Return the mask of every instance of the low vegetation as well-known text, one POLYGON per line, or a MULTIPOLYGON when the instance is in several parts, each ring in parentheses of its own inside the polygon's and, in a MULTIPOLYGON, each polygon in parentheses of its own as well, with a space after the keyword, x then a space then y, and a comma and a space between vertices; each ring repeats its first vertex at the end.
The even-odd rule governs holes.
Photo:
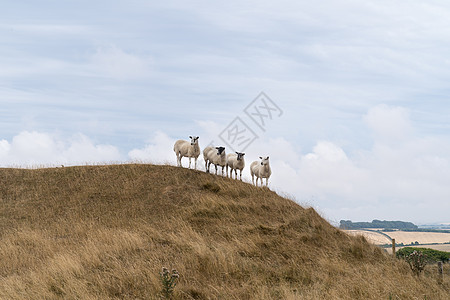
POLYGON ((161 270, 160 275, 162 286, 161 297, 165 298, 163 299, 168 299, 172 297, 176 285, 177 285, 179 277, 179 273, 174 268, 170 274, 169 270, 167 268, 163 267, 162 272, 161 270))
POLYGON ((448 262, 450 258, 450 252, 439 251, 437 250, 427 248, 409 247, 405 247, 396 252, 397 257, 401 258, 405 258, 407 257, 415 251, 418 251, 422 253, 426 256, 428 262, 431 263, 435 263, 440 261, 444 262, 448 262))
POLYGON ((427 257, 420 251, 418 251, 414 250, 411 254, 407 255, 405 259, 414 273, 415 275, 419 276, 424 269, 427 264, 427 257))
POLYGON ((176 287, 166 293, 173 299, 390 299, 449 299, 449 270, 446 263, 444 284, 438 284, 433 274, 425 269, 425 275, 417 279, 405 261, 394 258, 362 237, 352 237, 333 227, 310 208, 303 208, 293 201, 283 198, 266 188, 257 188, 249 184, 196 171, 168 166, 140 165, 110 165, 27 170, 23 169, 0 169, 0 233, 2 241, 0 245, 0 299, 158 299, 164 291, 160 274, 162 266, 177 270, 176 287))

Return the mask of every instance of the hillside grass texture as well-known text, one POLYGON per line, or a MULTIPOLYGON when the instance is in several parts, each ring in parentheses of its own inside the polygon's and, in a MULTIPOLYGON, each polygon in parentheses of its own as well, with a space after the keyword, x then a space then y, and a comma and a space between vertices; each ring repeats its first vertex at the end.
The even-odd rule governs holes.
POLYGON ((352 237, 333 227, 311 208, 305 209, 291 200, 283 198, 266 188, 256 188, 249 184, 196 171, 169 166, 131 164, 117 165, 32 169, 0 169, 0 299, 159 299, 162 286, 158 275, 162 267, 179 270, 180 278, 173 295, 174 299, 423 299, 450 299, 450 288, 447 264, 444 284, 438 285, 435 271, 431 268, 418 278, 414 276, 405 262, 394 258, 361 237, 352 237))

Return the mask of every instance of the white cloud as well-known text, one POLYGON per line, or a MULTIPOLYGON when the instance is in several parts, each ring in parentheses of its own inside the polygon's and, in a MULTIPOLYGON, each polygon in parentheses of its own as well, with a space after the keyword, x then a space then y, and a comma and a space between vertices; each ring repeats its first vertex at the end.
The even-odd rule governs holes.
POLYGON ((72 137, 68 145, 63 149, 62 156, 62 160, 66 160, 66 162, 70 164, 73 163, 84 163, 107 162, 115 162, 121 159, 120 153, 116 147, 112 145, 99 144, 95 144, 86 136, 82 134, 78 134, 72 137))
POLYGON ((375 140, 378 142, 399 142, 405 139, 408 139, 412 133, 413 129, 409 117, 407 109, 400 107, 393 107, 385 105, 380 105, 370 109, 364 119, 369 127, 375 135, 375 140))
MULTIPOLYGON (((165 133, 158 131, 145 147, 140 149, 135 149, 131 150, 128 154, 129 158, 133 161, 149 162, 154 163, 169 163, 176 164, 176 157, 173 151, 173 146, 176 141, 165 134, 165 133)), ((186 167, 186 161, 185 164, 186 167)))
POLYGON ((305 155, 304 159, 308 161, 319 161, 321 160, 331 162, 347 161, 348 159, 344 151, 339 147, 330 142, 324 141, 320 141, 314 148, 312 153, 305 155))
POLYGON ((10 146, 9 142, 6 140, 0 140, 0 157, 4 157, 4 156, 8 155, 9 152, 11 147, 10 146))
POLYGON ((121 159, 119 151, 116 147, 109 145, 96 145, 87 137, 81 134, 78 134, 69 138, 62 138, 56 135, 42 132, 32 131, 24 131, 13 137, 11 143, 4 139, 0 141, 0 165, 5 166, 16 166, 20 167, 37 166, 53 166, 62 164, 70 165, 105 162, 115 162, 121 159))

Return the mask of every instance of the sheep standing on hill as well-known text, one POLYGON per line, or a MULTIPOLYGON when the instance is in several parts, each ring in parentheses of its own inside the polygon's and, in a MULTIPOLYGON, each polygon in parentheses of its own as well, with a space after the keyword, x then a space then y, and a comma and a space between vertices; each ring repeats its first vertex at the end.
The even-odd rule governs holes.
POLYGON ((271 170, 269 162, 269 158, 268 156, 264 158, 263 157, 259 157, 261 161, 260 162, 256 161, 252 162, 250 166, 250 171, 252 178, 252 183, 255 184, 254 180, 254 176, 256 176, 256 187, 258 182, 258 177, 260 180, 261 187, 263 184, 263 178, 266 178, 266 186, 268 186, 268 180, 271 175, 271 170))
POLYGON ((221 166, 222 168, 222 176, 224 176, 224 168, 226 164, 226 158, 225 147, 206 147, 203 151, 203 156, 204 156, 206 172, 209 173, 210 165, 211 163, 215 165, 215 170, 216 170, 215 174, 217 175, 217 166, 221 166))
POLYGON ((197 136, 189 136, 190 140, 190 143, 189 141, 181 140, 177 140, 174 145, 174 152, 176 153, 177 159, 177 166, 183 167, 182 166, 181 160, 184 156, 189 158, 189 169, 191 166, 191 158, 195 158, 195 168, 196 170, 197 163, 197 159, 200 154, 200 148, 198 142, 199 137, 197 136))
POLYGON ((237 179, 237 170, 240 170, 240 179, 242 182, 242 170, 244 169, 245 165, 244 157, 245 153, 244 153, 234 152, 236 153, 231 153, 227 155, 227 159, 226 172, 228 177, 228 170, 230 167, 230 177, 232 178, 233 169, 235 174, 235 179, 237 179))

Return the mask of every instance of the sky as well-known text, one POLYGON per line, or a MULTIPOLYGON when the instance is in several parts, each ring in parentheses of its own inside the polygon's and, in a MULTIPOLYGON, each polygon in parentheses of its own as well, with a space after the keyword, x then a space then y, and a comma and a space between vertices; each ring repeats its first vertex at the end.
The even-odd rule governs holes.
MULTIPOLYGON (((419 224, 450 221, 450 87, 450 4, 439 1, 356 1, 352 0, 296 1, 138 1, 55 1, 3 1, 0 16, 0 167, 36 167, 133 162, 177 165, 173 145, 176 140, 198 135, 201 148, 209 145, 226 146, 226 152, 241 151, 247 153, 244 180, 251 181, 248 166, 260 156, 269 156, 272 170, 269 187, 281 195, 289 197, 305 207, 313 207, 330 222, 337 223, 342 219, 369 221, 373 219, 410 221, 419 224), (237 139, 235 134, 243 130, 248 134, 237 139)), ((199 158, 198 168, 204 170, 203 158, 199 158)))

